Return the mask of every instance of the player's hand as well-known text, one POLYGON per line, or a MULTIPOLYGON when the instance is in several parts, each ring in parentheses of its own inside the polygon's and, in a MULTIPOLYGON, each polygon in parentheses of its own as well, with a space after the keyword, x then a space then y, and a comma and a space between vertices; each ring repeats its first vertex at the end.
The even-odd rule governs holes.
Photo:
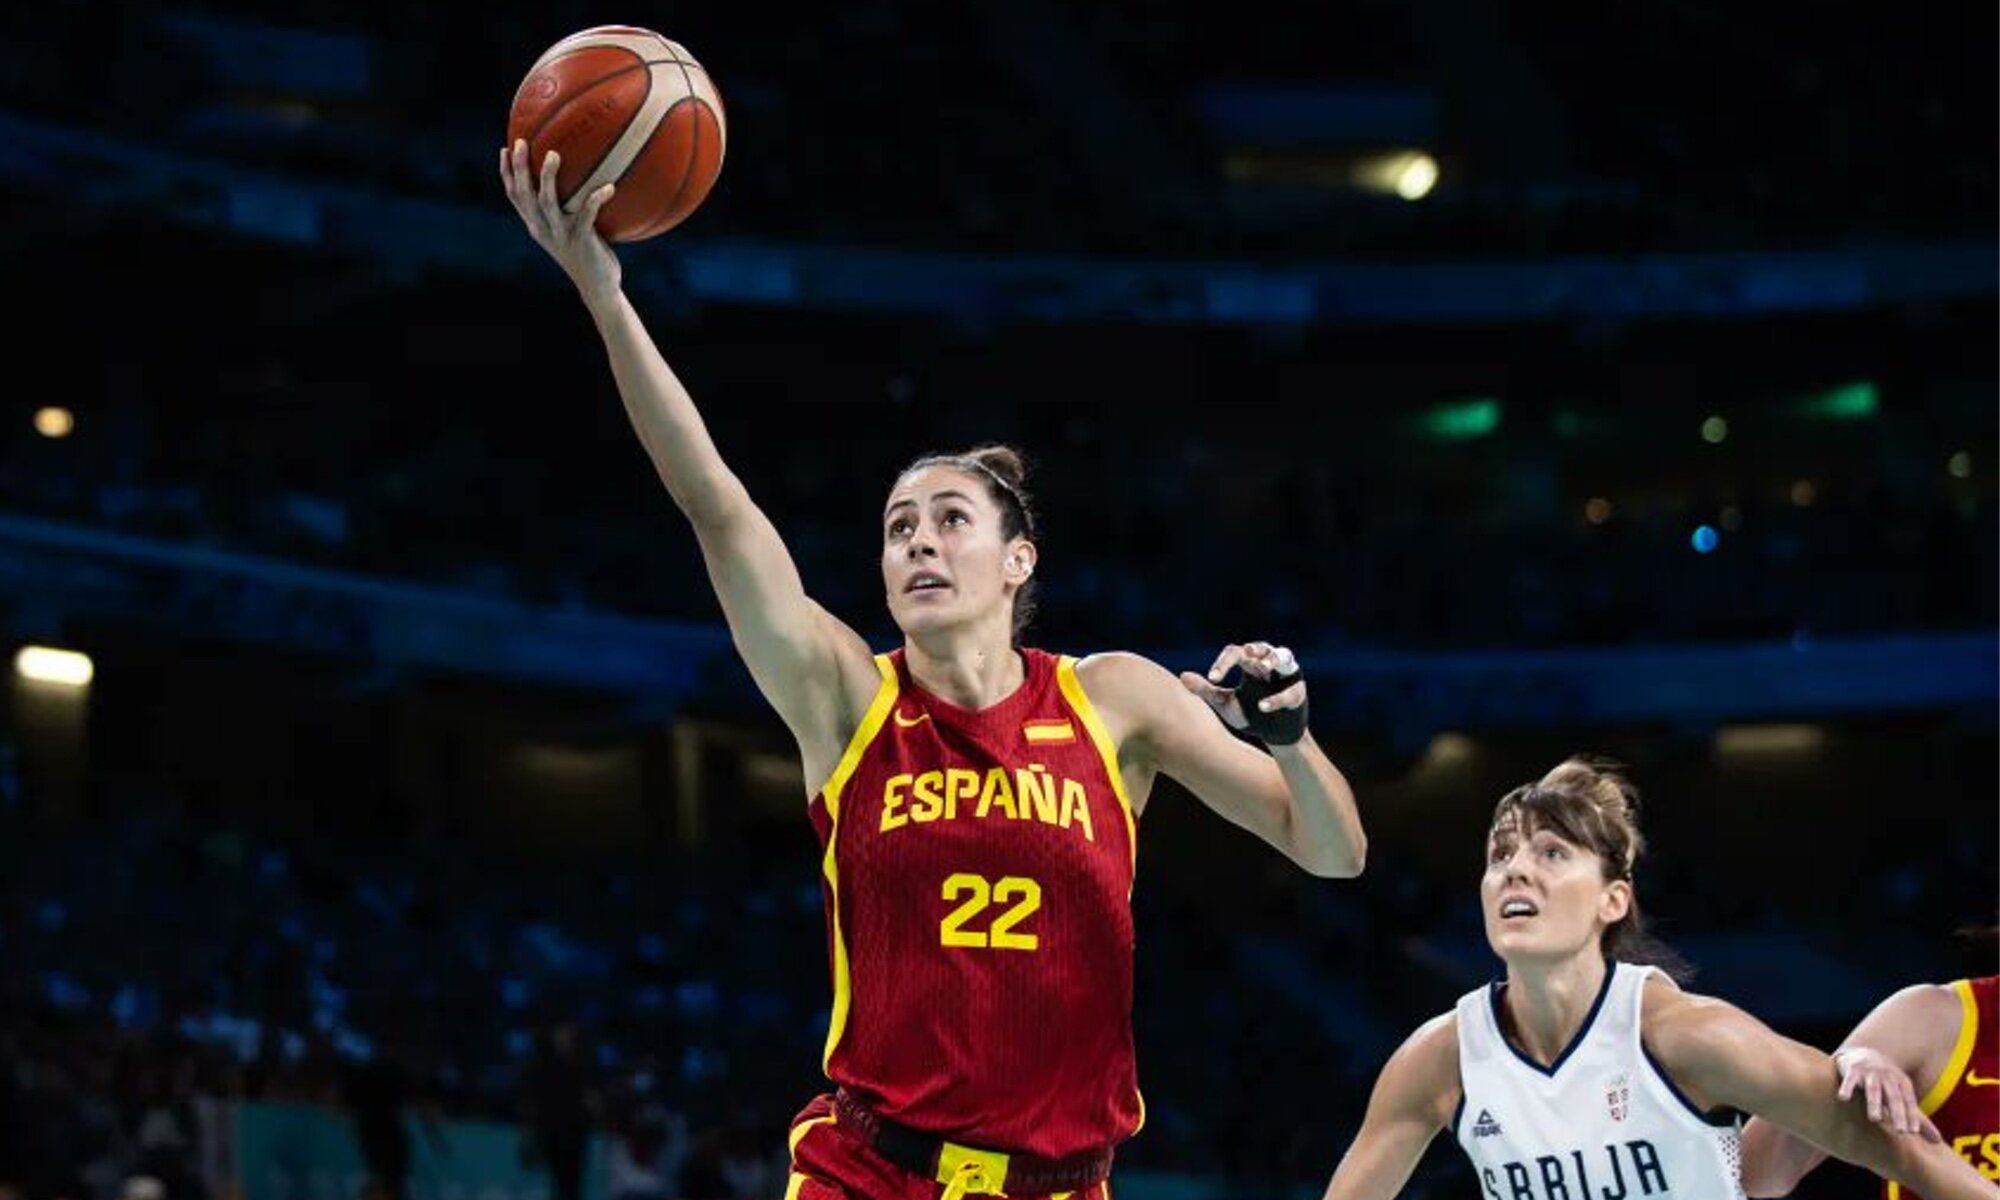
POLYGON ((1853 1099, 1858 1091, 1864 1096, 1868 1119, 1892 1132, 1919 1136, 1928 1142, 1941 1142, 1942 1138, 1932 1122, 1923 1114, 1910 1077, 1885 1056, 1869 1048, 1857 1047, 1840 1051, 1834 1058, 1842 1076, 1838 1096, 1843 1101, 1853 1099))
MULTIPOLYGON (((1257 722, 1245 712, 1237 689, 1221 686, 1231 669, 1239 668, 1247 675, 1258 680, 1267 680, 1297 674, 1300 666, 1290 649, 1265 642, 1252 642, 1225 646, 1205 676, 1185 671, 1179 677, 1187 689, 1202 699, 1233 729, 1247 729, 1257 722)), ((1255 702, 1259 713, 1266 714, 1304 707, 1308 701, 1305 679, 1301 676, 1294 682, 1255 702)))
POLYGON ((552 150, 545 156, 538 178, 531 178, 526 141, 518 139, 500 152, 500 173, 507 196, 536 243, 550 254, 590 304, 616 295, 622 283, 622 270, 616 254, 595 229, 597 214, 613 195, 613 185, 605 184, 580 203, 574 213, 564 211, 555 191, 560 156, 552 150))

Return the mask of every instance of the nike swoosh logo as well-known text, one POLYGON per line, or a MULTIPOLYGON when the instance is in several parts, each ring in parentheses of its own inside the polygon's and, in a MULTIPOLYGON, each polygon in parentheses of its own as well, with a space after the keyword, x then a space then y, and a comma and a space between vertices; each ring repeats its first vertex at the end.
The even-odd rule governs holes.
POLYGON ((1969 1086, 1993 1086, 2000 1085, 2000 1077, 1981 1077, 1975 1070, 1968 1070, 1963 1079, 1969 1086))
POLYGON ((930 714, 926 712, 919 715, 913 719, 905 719, 901 710, 893 710, 894 722, 900 727, 909 728, 920 724, 930 719, 930 714))

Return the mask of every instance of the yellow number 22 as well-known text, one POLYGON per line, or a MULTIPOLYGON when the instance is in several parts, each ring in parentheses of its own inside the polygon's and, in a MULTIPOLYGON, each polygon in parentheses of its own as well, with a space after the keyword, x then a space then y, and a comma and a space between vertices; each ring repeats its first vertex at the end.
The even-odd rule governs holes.
POLYGON ((1032 951, 1038 948, 1037 934, 1015 932, 1015 927, 1041 907, 1041 889, 1036 881, 1022 877, 1003 877, 990 884, 984 877, 969 873, 955 873, 943 881, 942 898, 948 901, 967 898, 942 920, 940 934, 941 944, 946 946, 1032 951), (1013 906, 993 919, 987 932, 965 930, 962 925, 994 902, 1005 903, 1016 900, 1013 906))

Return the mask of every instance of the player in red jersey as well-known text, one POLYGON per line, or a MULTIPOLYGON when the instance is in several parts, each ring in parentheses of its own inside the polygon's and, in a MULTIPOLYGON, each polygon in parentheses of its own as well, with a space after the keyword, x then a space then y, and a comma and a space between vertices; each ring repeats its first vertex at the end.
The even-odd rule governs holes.
MULTIPOLYGON (((1841 1073, 1840 1098, 1864 1098, 1869 1116, 1889 1128, 1943 1140, 1989 1180, 2000 1180, 2000 1004, 2000 976, 1989 976, 1942 985, 1914 985, 1885 999, 1848 1036, 1834 1056, 1841 1073)), ((1743 1177, 1746 1193, 1753 1197, 1786 1196, 1826 1155, 1817 1147, 1759 1119, 1744 1128, 1743 1177)), ((1884 1200, 1921 1200, 1916 1194, 1887 1179, 1883 1185, 1884 1200)))
POLYGON ((1306 732, 1306 685, 1289 650, 1259 642, 1225 647, 1206 676, 1172 674, 1138 655, 1106 652, 1079 661, 1016 646, 1039 551, 1018 456, 999 448, 917 460, 894 481, 882 517, 881 568, 890 610, 905 641, 885 656, 809 598, 780 536, 715 450, 697 410, 622 293, 618 258, 591 227, 608 187, 566 214, 553 196, 553 155, 534 182, 519 143, 500 158, 505 189, 532 235, 569 275, 599 327, 627 412, 665 485, 692 525, 736 644, 756 683, 798 740, 821 844, 835 999, 823 1066, 837 1090, 813 1102, 793 1125, 790 1200, 952 1200, 969 1193, 1030 1197, 1105 1196, 1113 1149, 1142 1124, 1130 1025, 1136 825, 1156 775, 1169 774, 1224 817, 1256 834, 1318 876, 1352 876, 1361 870, 1366 843, 1349 785, 1306 732), (1224 723, 1262 739, 1268 754, 1231 735, 1224 723))

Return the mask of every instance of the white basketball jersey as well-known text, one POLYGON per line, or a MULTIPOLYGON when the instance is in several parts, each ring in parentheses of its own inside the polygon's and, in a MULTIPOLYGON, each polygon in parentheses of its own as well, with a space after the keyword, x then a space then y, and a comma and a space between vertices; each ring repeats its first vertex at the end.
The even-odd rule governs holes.
POLYGON ((1677 1200, 1742 1200, 1738 1118, 1710 1118, 1696 1111, 1644 1049, 1640 1035, 1641 997, 1653 968, 1614 963, 1591 1011, 1569 1047, 1545 1070, 1502 1037, 1498 1013, 1502 986, 1497 983, 1464 996, 1455 1007, 1463 1097, 1453 1132, 1472 1162, 1488 1200, 1638 1200, 1649 1197, 1677 1200))

